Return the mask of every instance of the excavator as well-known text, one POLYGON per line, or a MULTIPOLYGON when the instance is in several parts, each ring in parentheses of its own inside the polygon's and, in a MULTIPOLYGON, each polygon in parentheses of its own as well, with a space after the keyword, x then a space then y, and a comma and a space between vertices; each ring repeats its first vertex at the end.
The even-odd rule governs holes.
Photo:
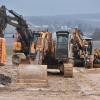
POLYGON ((48 69, 59 69, 61 74, 63 74, 65 78, 69 77, 73 77, 73 65, 71 61, 73 60, 69 57, 68 56, 69 53, 67 52, 69 52, 68 47, 70 38, 69 36, 69 32, 67 31, 60 31, 56 32, 57 41, 55 43, 52 38, 52 33, 48 32, 34 32, 34 38, 36 39, 34 39, 36 53, 40 53, 37 55, 41 55, 40 56, 39 58, 41 59, 37 62, 41 64, 47 65, 48 69), (35 42, 36 41, 38 42, 35 42))
POLYGON ((82 33, 79 28, 76 28, 72 30, 72 37, 71 42, 73 46, 72 47, 73 51, 72 49, 73 53, 74 61, 74 66, 82 66, 88 68, 92 68, 93 66, 93 61, 92 57, 93 59, 92 54, 92 42, 90 38, 87 38, 83 39, 82 37, 82 33))
MULTIPOLYGON (((8 10, 5 6, 1 6, 0 9, 0 40, 1 42, 0 46, 1 44, 0 51, 1 49, 0 53, 1 55, 0 62, 1 60, 0 65, 5 65, 6 59, 6 50, 4 34, 5 29, 7 25, 8 24, 16 28, 17 34, 17 36, 14 42, 14 45, 12 57, 12 63, 17 66, 17 84, 23 85, 24 84, 32 84, 36 82, 36 83, 41 82, 47 83, 47 65, 39 65, 38 63, 34 64, 33 64, 34 52, 35 52, 34 45, 33 36, 32 32, 29 28, 28 25, 22 16, 18 14, 12 10, 8 10), (6 14, 10 13, 12 16, 6 14)), ((11 79, 8 78, 8 77, 4 75, 3 74, 4 78, 1 78, 2 82, 2 84, 4 83, 5 85, 9 83, 10 81, 11 83, 11 79), (9 81, 7 81, 5 80, 9 79, 9 81), (7 77, 7 79, 5 78, 7 77)))
POLYGON ((93 47, 92 38, 82 37, 81 32, 79 29, 80 28, 75 28, 72 32, 72 39, 71 40, 73 47, 72 46, 73 50, 74 64, 74 66, 82 66, 86 68, 100 68, 100 50, 98 49, 94 49, 93 51, 93 47))

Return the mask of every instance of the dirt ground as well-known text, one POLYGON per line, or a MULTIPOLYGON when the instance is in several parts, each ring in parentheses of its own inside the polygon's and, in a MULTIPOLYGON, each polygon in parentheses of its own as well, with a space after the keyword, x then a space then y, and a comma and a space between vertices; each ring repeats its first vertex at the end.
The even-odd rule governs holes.
MULTIPOLYGON (((11 87, 0 87, 0 100, 100 100, 100 69, 89 69, 79 68, 75 67, 74 70, 74 77, 72 78, 63 78, 63 76, 59 75, 60 74, 56 71, 48 74, 48 85, 45 87, 27 87, 21 88, 11 89, 11 87)), ((8 59, 7 65, 2 67, 0 67, 1 72, 5 71, 6 74, 10 74, 14 76, 13 77, 17 75, 13 72, 15 68, 15 67, 11 65, 11 61, 10 63, 8 59), (6 69, 7 70, 9 69, 8 73, 6 73, 6 69)))

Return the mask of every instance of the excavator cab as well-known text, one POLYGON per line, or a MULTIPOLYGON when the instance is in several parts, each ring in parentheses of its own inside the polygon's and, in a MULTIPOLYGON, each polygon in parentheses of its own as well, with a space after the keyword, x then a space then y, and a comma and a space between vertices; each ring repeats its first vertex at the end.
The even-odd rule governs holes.
POLYGON ((66 60, 68 57, 68 38, 69 32, 65 31, 66 32, 56 32, 57 38, 56 52, 56 59, 61 60, 66 60))
POLYGON ((92 44, 93 46, 92 42, 92 38, 89 38, 84 36, 84 38, 86 42, 85 46, 84 44, 85 48, 85 56, 86 54, 85 59, 85 67, 88 68, 93 68, 93 59, 92 50, 93 52, 92 47, 93 49, 92 44))
POLYGON ((36 47, 36 45, 37 41, 41 34, 39 33, 41 32, 33 32, 33 38, 35 39, 33 39, 35 47, 36 47))

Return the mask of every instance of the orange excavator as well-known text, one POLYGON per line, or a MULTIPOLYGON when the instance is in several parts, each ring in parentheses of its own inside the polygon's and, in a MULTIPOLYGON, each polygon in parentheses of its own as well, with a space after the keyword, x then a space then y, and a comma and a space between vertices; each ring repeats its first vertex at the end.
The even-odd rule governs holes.
POLYGON ((49 57, 49 56, 53 55, 54 51, 53 45, 52 34, 53 33, 47 32, 33 32, 34 42, 35 53, 33 54, 35 55, 34 58, 37 58, 36 56, 38 55, 39 57, 38 56, 37 63, 40 64, 46 64, 47 60, 49 57))

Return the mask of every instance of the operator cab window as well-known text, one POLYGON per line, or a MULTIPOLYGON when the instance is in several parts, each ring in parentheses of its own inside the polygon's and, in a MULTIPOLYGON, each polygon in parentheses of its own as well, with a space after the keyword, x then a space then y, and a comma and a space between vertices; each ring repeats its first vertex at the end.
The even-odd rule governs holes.
POLYGON ((60 48, 58 49, 63 48, 67 48, 68 39, 67 36, 58 36, 57 39, 57 48, 60 48))

